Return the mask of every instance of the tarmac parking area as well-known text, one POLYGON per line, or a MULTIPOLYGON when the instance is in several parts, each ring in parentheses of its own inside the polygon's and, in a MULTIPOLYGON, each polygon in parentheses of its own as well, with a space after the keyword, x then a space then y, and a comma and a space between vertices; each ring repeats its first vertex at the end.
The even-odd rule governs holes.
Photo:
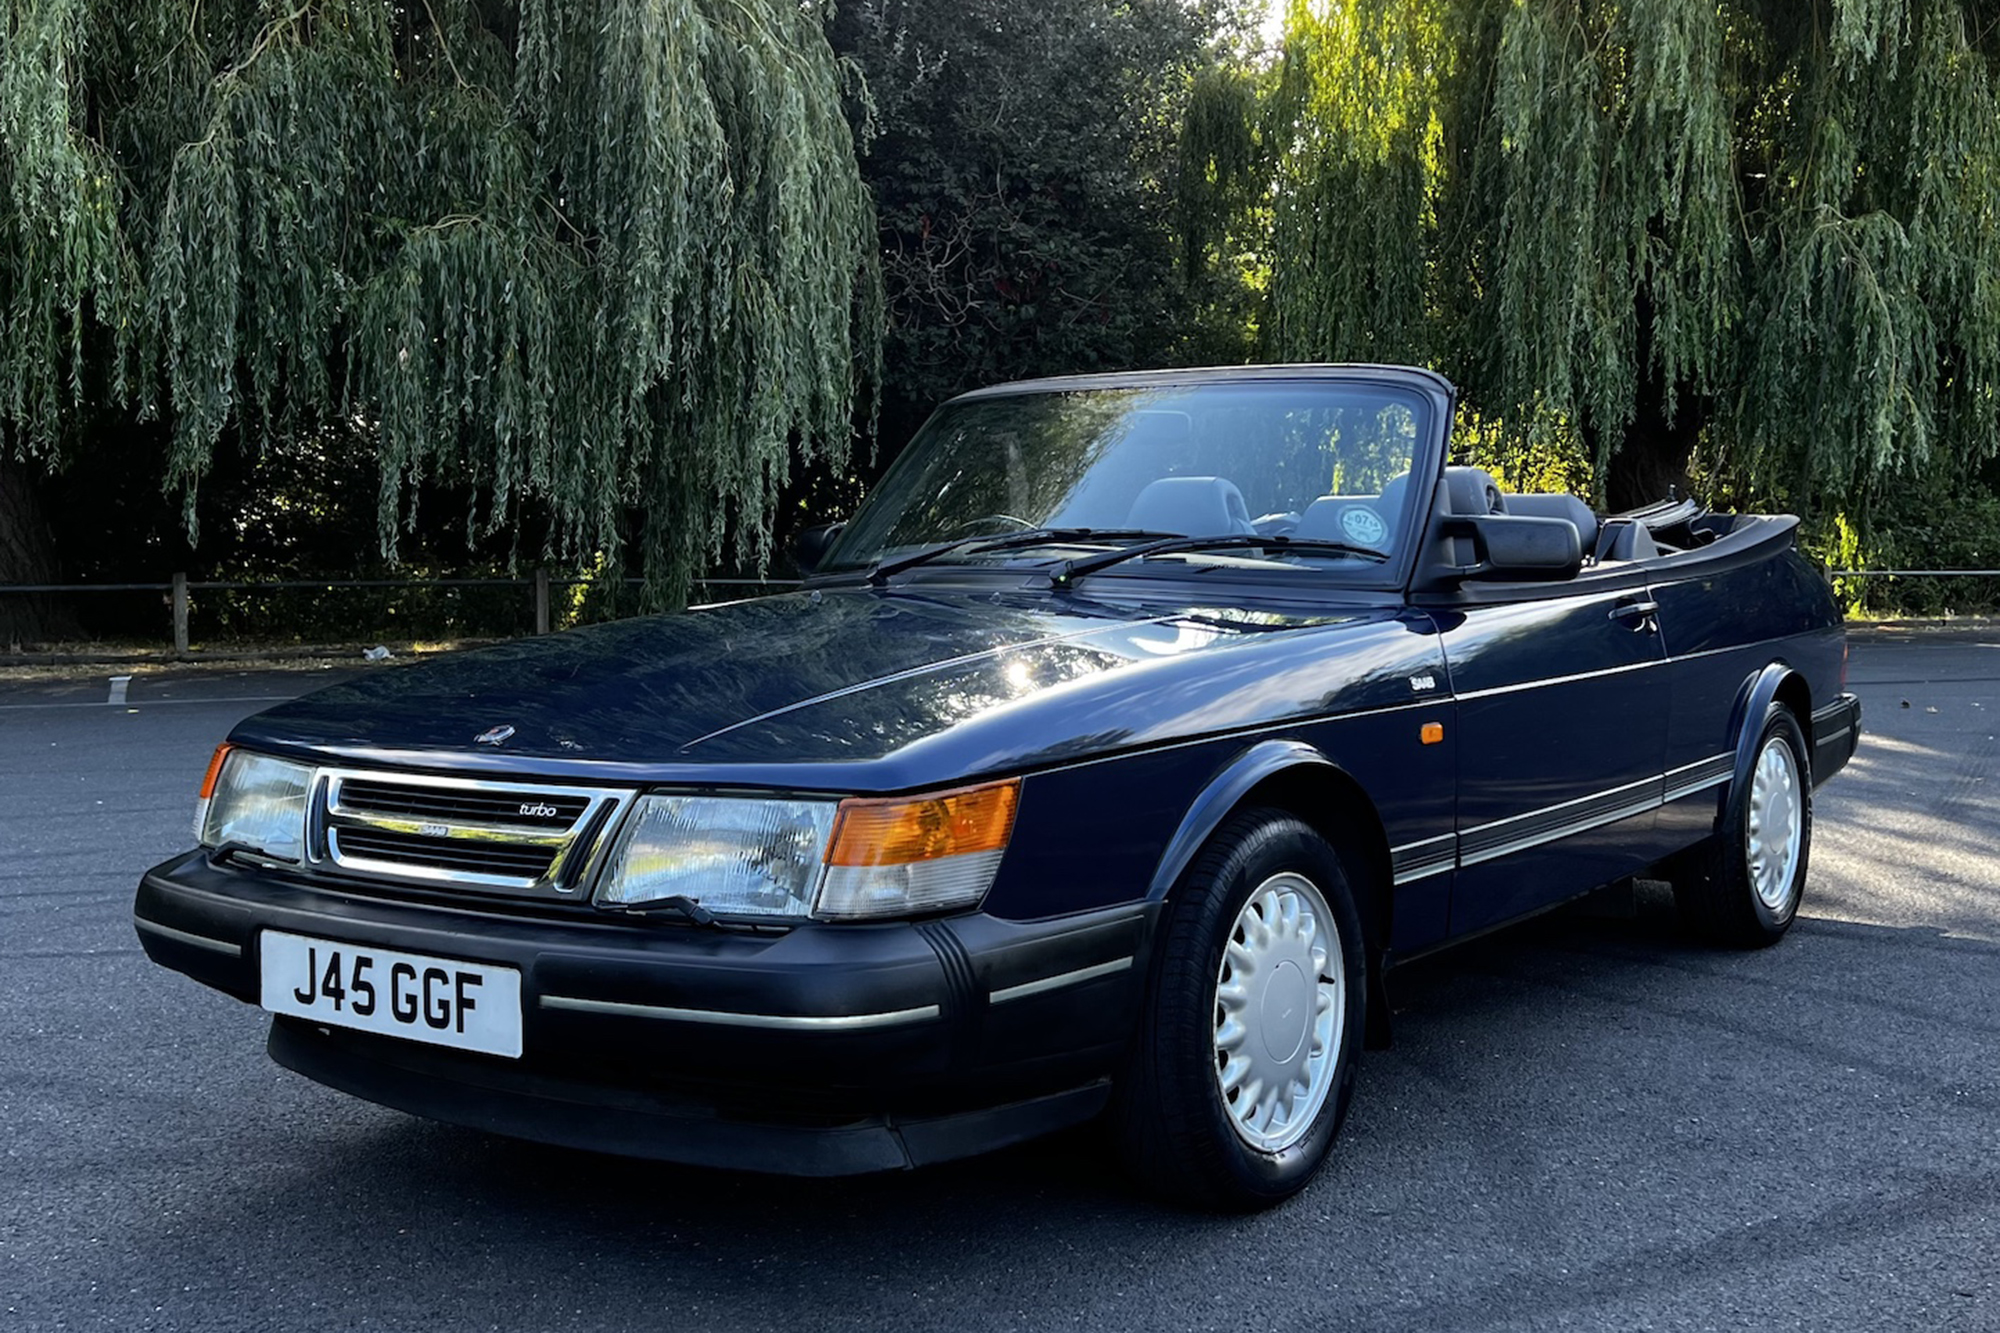
POLYGON ((129 924, 132 891, 143 869, 189 844, 193 791, 211 748, 237 718, 326 678, 264 672, 134 674, 120 703, 105 677, 0 683, 0 1327, 27 1329, 952 1329, 1778 1329, 1995 1329, 2000 1323, 2000 631, 1858 633, 1849 681, 1866 708, 1861 753, 1819 796, 1809 895, 1796 929, 1770 951, 1723 953, 1684 942, 1655 895, 1619 918, 1567 912, 1518 926, 1395 972, 1396 1046, 1365 1058, 1353 1112, 1331 1166, 1299 1199, 1260 1217, 1218 1218, 1166 1210, 1131 1190, 1087 1131, 926 1172, 843 1181, 798 1181, 629 1163, 434 1125, 350 1099, 281 1071, 263 1056, 264 1015, 147 962, 129 924))

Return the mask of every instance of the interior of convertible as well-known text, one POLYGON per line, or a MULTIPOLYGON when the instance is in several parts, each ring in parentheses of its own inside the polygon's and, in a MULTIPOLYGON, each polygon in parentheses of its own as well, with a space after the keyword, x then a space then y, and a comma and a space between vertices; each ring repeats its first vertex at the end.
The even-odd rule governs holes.
MULTIPOLYGON (((1120 422, 1120 448, 1108 452, 1049 521, 1054 526, 1095 521, 1120 513, 1129 529, 1184 534, 1266 535, 1303 541, 1338 542, 1385 552, 1395 547, 1406 519, 1405 500, 1417 424, 1409 411, 1372 401, 1321 415, 1309 429, 1245 435, 1215 429, 1203 411, 1141 409, 1120 422), (1298 483, 1317 471, 1350 483, 1338 493, 1313 494, 1298 483)), ((1510 516, 1565 520, 1577 529, 1583 570, 1671 556, 1710 545, 1732 529, 1732 516, 1710 514, 1694 501, 1670 499, 1633 511, 1602 516, 1572 493, 1505 493, 1491 473, 1476 466, 1449 466, 1444 472, 1440 511, 1455 516, 1510 516)), ((1227 423, 1240 431, 1245 422, 1237 416, 1227 423)), ((1295 408, 1284 420, 1293 425, 1300 417, 1295 408)))
POLYGON ((1600 517, 1584 500, 1567 493, 1504 493, 1489 473, 1474 467, 1447 467, 1444 477, 1450 513, 1458 514, 1492 514, 1566 520, 1576 528, 1585 568, 1630 561, 1657 559, 1710 546, 1734 529, 1737 516, 1712 514, 1693 500, 1670 498, 1638 510, 1600 517))
MULTIPOLYGON (((1428 523, 1409 491, 1421 440, 1438 429, 1433 407, 1397 385, 1331 379, 1248 383, 1226 382, 1012 394, 957 400, 940 410, 843 531, 828 568, 854 568, 936 547, 924 564, 1056 559, 1058 545, 1103 551, 1163 537, 1227 539, 1210 547, 1146 552, 1147 559, 1270 570, 1347 572, 1382 565, 1428 523)), ((1764 527, 1764 521, 1709 514, 1690 501, 1669 501, 1624 513, 1600 515, 1573 494, 1506 494, 1485 469, 1455 465, 1445 469, 1437 513, 1479 520, 1482 534, 1545 547, 1532 559, 1541 579, 1614 568, 1693 552, 1764 527), (1574 525, 1580 562, 1546 550, 1549 523, 1574 525), (1489 519, 1541 519, 1541 524, 1496 527, 1489 519)), ((1446 568, 1469 568, 1479 560, 1453 554, 1446 568)))
MULTIPOLYGON (((1635 511, 1601 516, 1582 499, 1569 493, 1507 493, 1487 470, 1469 466, 1446 467, 1438 508, 1450 516, 1512 516, 1568 521, 1577 531, 1584 569, 1671 556, 1709 546, 1738 526, 1736 516, 1712 514, 1693 500, 1671 498, 1635 511)), ((1345 541, 1380 550, 1393 544, 1402 511, 1407 474, 1393 478, 1379 493, 1319 495, 1301 510, 1252 516, 1237 485, 1224 476, 1174 476, 1153 480, 1138 493, 1127 516, 1130 527, 1189 533, 1248 533, 1300 539, 1345 541)))

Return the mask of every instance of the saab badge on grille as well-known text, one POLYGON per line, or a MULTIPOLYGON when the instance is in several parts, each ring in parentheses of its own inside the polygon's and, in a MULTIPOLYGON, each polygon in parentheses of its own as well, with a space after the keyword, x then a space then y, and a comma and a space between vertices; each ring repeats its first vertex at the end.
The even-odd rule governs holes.
POLYGON ((516 730, 513 726, 503 724, 492 728, 476 736, 474 744, 485 744, 498 746, 514 735, 516 730))

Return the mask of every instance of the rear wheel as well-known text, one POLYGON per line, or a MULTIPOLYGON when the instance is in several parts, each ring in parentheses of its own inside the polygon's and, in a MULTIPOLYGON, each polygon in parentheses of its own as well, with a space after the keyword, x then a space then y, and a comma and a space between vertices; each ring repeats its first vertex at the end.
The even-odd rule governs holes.
POLYGON ((1788 929, 1801 902, 1809 858, 1812 820, 1811 781, 1807 746, 1797 719, 1783 704, 1773 703, 1766 713, 1747 781, 1731 794, 1731 804, 1714 844, 1689 857, 1672 876, 1676 901, 1684 921, 1699 934, 1718 943, 1753 948, 1775 943, 1788 929))
POLYGON ((1241 813, 1225 824, 1175 887, 1161 939, 1141 1032, 1119 1088, 1116 1124, 1125 1161, 1146 1184, 1170 1197, 1207 1206, 1245 1210, 1269 1206, 1301 1190, 1326 1158, 1351 1098, 1365 1015, 1365 961, 1359 917, 1340 858, 1316 831, 1283 811, 1264 809, 1241 813))

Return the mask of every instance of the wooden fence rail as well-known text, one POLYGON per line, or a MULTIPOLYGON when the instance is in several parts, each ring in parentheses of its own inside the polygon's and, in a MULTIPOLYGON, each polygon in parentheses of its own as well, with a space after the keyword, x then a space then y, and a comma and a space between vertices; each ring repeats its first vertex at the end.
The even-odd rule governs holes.
MULTIPOLYGON (((496 587, 529 589, 535 635, 548 634, 552 628, 551 589, 580 586, 598 581, 580 577, 552 577, 546 569, 537 569, 528 577, 453 577, 414 579, 360 579, 192 580, 183 572, 175 572, 167 582, 0 584, 0 595, 60 595, 127 592, 165 592, 171 609, 173 648, 178 655, 188 653, 191 594, 210 591, 248 591, 496 587)), ((782 590, 797 586, 797 580, 720 578, 694 579, 696 590, 751 589, 782 590)), ((632 577, 622 582, 636 586, 644 581, 632 577)))
MULTIPOLYGON (((167 582, 104 583, 0 584, 0 595, 66 595, 82 593, 165 592, 170 603, 174 652, 188 653, 191 594, 210 591, 232 591, 508 587, 530 590, 535 635, 548 634, 551 628, 551 590, 583 585, 596 581, 580 577, 552 577, 546 569, 537 569, 528 577, 454 577, 415 579, 372 579, 192 580, 183 572, 175 572, 167 582)), ((1921 570, 1917 569, 1853 569, 1828 571, 1829 577, 1966 578, 2000 577, 2000 569, 1921 570)), ((797 580, 722 578, 695 579, 696 589, 755 589, 782 590, 798 586, 797 580)), ((633 577, 623 581, 630 586, 644 581, 633 577)))

